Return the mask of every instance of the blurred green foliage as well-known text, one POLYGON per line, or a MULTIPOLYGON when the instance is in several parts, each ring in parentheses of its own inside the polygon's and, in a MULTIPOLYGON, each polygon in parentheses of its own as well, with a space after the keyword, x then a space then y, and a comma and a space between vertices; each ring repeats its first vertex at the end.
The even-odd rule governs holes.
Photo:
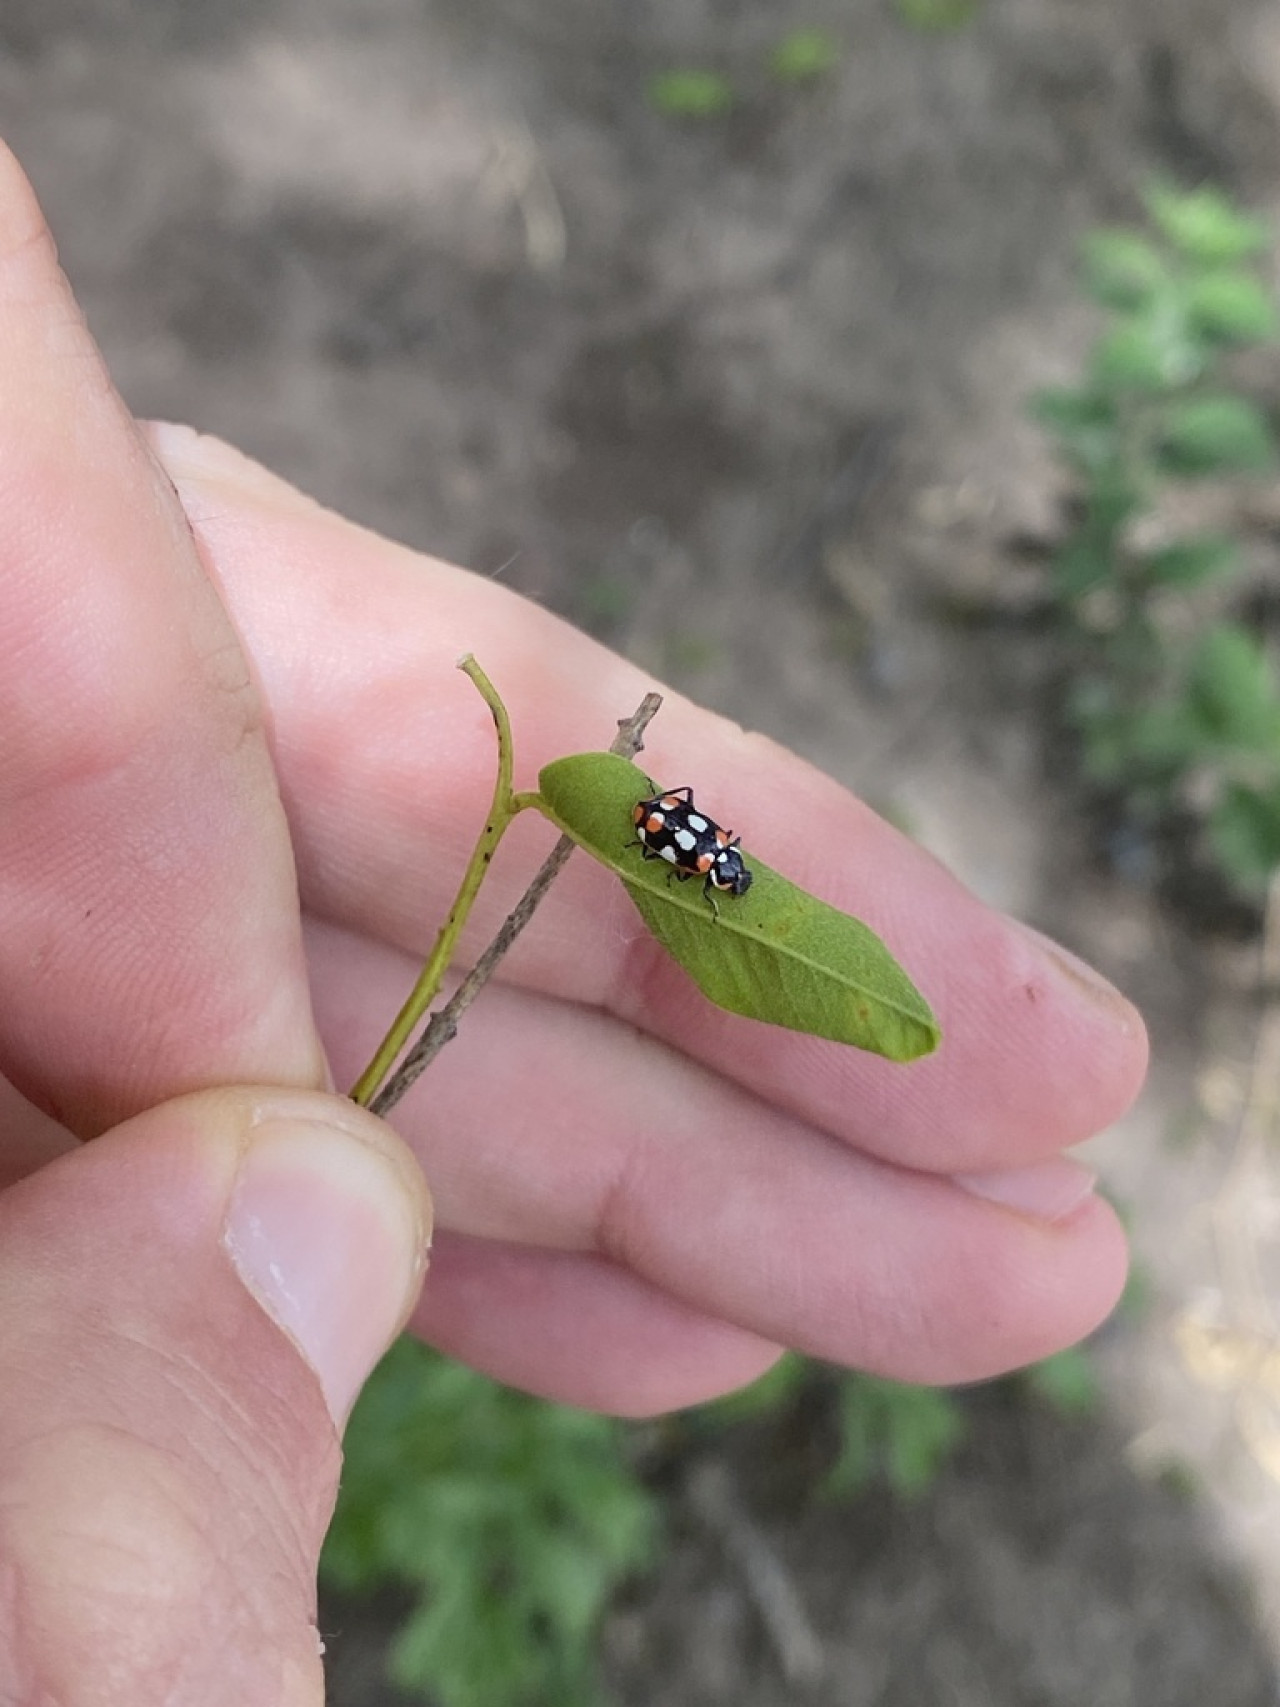
POLYGON ((817 1491, 826 1499, 851 1499, 877 1483, 903 1498, 914 1498, 926 1491, 964 1436, 964 1415, 958 1400, 948 1390, 911 1385, 816 1363, 789 1353, 756 1383, 701 1408, 694 1416, 703 1429, 723 1430, 766 1418, 777 1418, 790 1410, 827 1411, 833 1423, 834 1450, 817 1491))
POLYGON ((837 1396, 839 1450, 824 1482, 823 1492, 830 1498, 850 1498, 874 1481, 883 1481, 899 1498, 915 1499, 927 1491, 964 1435, 964 1416, 954 1395, 943 1389, 912 1386, 865 1375, 846 1375, 839 1381, 837 1396))
POLYGON ((1086 775, 1120 800, 1131 821, 1151 829, 1174 819, 1191 822, 1206 856, 1244 896, 1258 896, 1280 859, 1280 689, 1269 653, 1256 630, 1233 614, 1231 595, 1244 567, 1240 544, 1230 531, 1179 532, 1164 520, 1178 488, 1210 479, 1230 482, 1275 471, 1278 445, 1267 412, 1239 387, 1240 357, 1277 342, 1278 318, 1260 260, 1270 241, 1266 229, 1213 188, 1186 193, 1159 186, 1147 194, 1147 228, 1098 231, 1084 245, 1084 288, 1108 316, 1078 385, 1041 392, 1032 407, 1076 479, 1075 519, 1053 562, 1053 591, 1069 635, 1069 716, 1080 738, 1086 775))
MULTIPOLYGON (((364 1390, 347 1430, 342 1488, 320 1567, 326 1587, 367 1595, 384 1587, 409 1592, 415 1602, 394 1643, 388 1671, 397 1685, 445 1707, 597 1707, 596 1650, 602 1613, 623 1582, 654 1562, 660 1533, 659 1502, 631 1465, 629 1429, 614 1421, 516 1394, 404 1338, 390 1351, 364 1390)), ((820 1491, 828 1498, 849 1498, 876 1481, 909 1498, 926 1490, 963 1432, 962 1412, 950 1394, 832 1370, 789 1355, 756 1383, 667 1425, 675 1449, 806 1406, 817 1389, 834 1426, 835 1450, 820 1491)))
POLYGON ((692 68, 674 68, 661 72, 650 79, 647 87, 648 99, 656 111, 669 118, 702 120, 724 116, 732 107, 735 99, 733 86, 727 76, 715 71, 692 68))
POLYGON ((393 1644, 389 1673, 400 1686, 430 1694, 443 1707, 585 1707, 596 1700, 595 1642, 602 1610, 622 1580, 651 1561, 656 1540, 656 1502, 628 1467, 622 1426, 609 1418, 529 1399, 402 1337, 367 1384, 348 1426, 343 1484, 321 1563, 322 1580, 342 1590, 368 1592, 387 1584, 412 1591, 417 1601, 393 1644))
MULTIPOLYGON (((783 1439, 798 1425, 830 1441, 814 1497, 848 1501, 876 1484, 909 1501, 927 1493, 966 1433, 966 1413, 954 1394, 843 1371, 789 1353, 752 1386, 643 1430, 515 1393, 405 1338, 392 1349, 367 1385, 348 1426, 342 1490, 320 1567, 325 1586, 366 1595, 388 1587, 414 1600, 390 1655, 389 1675, 403 1690, 441 1707, 600 1707, 596 1654, 602 1616, 623 1582, 657 1562, 661 1536, 660 1500, 636 1472, 632 1446, 643 1437, 667 1466, 740 1428, 776 1428, 783 1439)), ((1072 1348, 1015 1377, 1017 1387, 1068 1416, 1088 1415, 1099 1401, 1088 1349, 1072 1348)))
MULTIPOLYGON (((722 71, 695 67, 671 67, 650 78, 646 90, 650 105, 667 118, 682 120, 710 120, 724 117, 738 104, 739 94, 732 79, 722 71)), ((781 37, 767 57, 764 69, 777 84, 800 86, 817 82, 836 69, 841 57, 838 41, 828 32, 818 27, 797 27, 781 37)))
POLYGON ((829 32, 816 28, 798 28, 785 35, 774 48, 769 60, 770 71, 778 81, 786 83, 804 83, 823 77, 838 65, 840 57, 839 46, 829 32))
POLYGON ((922 32, 943 32, 961 29, 974 20, 982 0, 894 0, 896 10, 903 22, 913 29, 922 32))
POLYGON ((1033 1396, 1049 1405, 1063 1417, 1082 1417, 1095 1414, 1101 1402, 1101 1393, 1094 1363, 1086 1347, 1077 1345, 1063 1350, 1028 1368, 1019 1379, 1033 1396))

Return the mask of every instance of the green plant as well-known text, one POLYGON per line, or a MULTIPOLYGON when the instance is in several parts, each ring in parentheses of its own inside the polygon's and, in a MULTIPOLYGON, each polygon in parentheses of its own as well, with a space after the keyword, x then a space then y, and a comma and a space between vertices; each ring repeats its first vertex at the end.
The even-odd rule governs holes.
POLYGON ((1065 1349, 1028 1368, 1019 1378, 1026 1390, 1065 1417, 1085 1417, 1096 1414, 1101 1401, 1097 1372, 1087 1347, 1077 1345, 1065 1349))
POLYGON ((939 32, 956 30, 965 27, 976 15, 982 0, 895 0, 896 9, 902 21, 911 28, 921 32, 939 32))
POLYGON ((826 1478, 824 1490, 831 1497, 850 1497, 878 1478, 900 1497, 913 1500, 928 1490, 965 1432, 963 1414, 954 1396, 948 1390, 910 1385, 856 1373, 842 1376, 837 1391, 839 1450, 826 1478))
POLYGON ((812 27, 801 27, 788 32, 776 45, 769 58, 769 70, 779 82, 794 84, 810 82, 831 73, 839 62, 840 50, 835 40, 827 31, 812 27))
POLYGON ((639 805, 654 792, 653 782, 622 754, 638 750, 642 731, 662 702, 650 694, 631 718, 621 720, 614 749, 568 756, 542 767, 537 791, 513 789, 514 757, 510 719, 497 691, 470 654, 458 664, 488 705, 497 735, 497 766, 492 802, 453 901, 412 990, 350 1094, 355 1102, 386 1113, 456 1031, 457 1021, 526 923, 573 847, 579 846, 618 876, 648 928, 711 1001, 735 1013, 850 1044, 904 1063, 936 1049, 940 1034, 930 1007, 870 928, 807 893, 754 859, 734 891, 734 905, 723 915, 712 894, 713 874, 730 853, 739 868, 747 855, 711 840, 716 825, 699 818, 706 836, 705 893, 691 897, 669 880, 695 871, 671 841, 670 860, 650 863, 637 833, 639 805), (502 837, 521 812, 535 809, 562 831, 562 839, 494 940, 397 1069, 396 1063, 438 995, 468 917, 502 837))
MULTIPOLYGON (((645 85, 649 105, 665 117, 677 120, 705 121, 725 117, 739 102, 739 93, 729 76, 720 71, 696 67, 672 67, 655 74, 645 85)), ((783 35, 768 55, 765 70, 778 83, 795 86, 813 83, 830 73, 839 62, 840 50, 835 40, 827 31, 814 27, 799 27, 783 35)))
POLYGON ((1070 640, 1068 715, 1080 738, 1086 776, 1119 798, 1131 818, 1151 828, 1175 818, 1197 828, 1203 848, 1238 890, 1256 895, 1280 857, 1280 692, 1265 645, 1232 611, 1228 597, 1243 560, 1230 531, 1179 532, 1161 521, 1177 489, 1208 478, 1232 480, 1272 470, 1276 441, 1266 413, 1233 382, 1232 359, 1277 340, 1277 315, 1257 261, 1268 240, 1266 230, 1211 188, 1184 193, 1157 186, 1147 195, 1148 229, 1096 232, 1085 245, 1085 288, 1109 319, 1090 355, 1083 384, 1040 393, 1033 412, 1052 435, 1077 481, 1073 523, 1052 564, 1053 591, 1070 640))
POLYGON ((657 111, 667 118, 702 120, 721 117, 734 106, 734 91, 730 79, 718 72, 693 68, 673 68, 660 73, 650 79, 647 88, 648 100, 657 111))
POLYGON ((834 1424, 834 1452, 817 1491, 824 1498, 848 1500, 880 1481, 900 1498, 913 1499, 927 1491, 964 1435, 964 1415, 958 1399, 949 1390, 912 1385, 817 1363, 789 1354, 753 1385, 700 1408, 692 1417, 702 1430, 718 1431, 794 1412, 811 1413, 815 1394, 834 1424))
MULTIPOLYGON (((598 1707, 597 1638, 601 1614, 626 1580, 654 1565, 661 1537, 660 1504, 633 1467, 627 1426, 510 1391, 404 1338, 393 1347, 365 1388, 347 1428, 343 1484, 320 1567, 326 1589, 367 1596, 384 1589, 408 1594, 411 1605, 392 1646, 388 1673, 401 1688, 448 1707, 598 1707)), ((878 1480, 904 1499, 925 1493, 963 1433, 963 1413, 952 1394, 835 1370, 789 1354, 751 1386, 684 1415, 676 1432, 676 1452, 744 1424, 808 1411, 811 1394, 820 1391, 835 1425, 835 1453, 817 1494, 849 1500, 878 1480)))
POLYGON ((389 1668, 395 1681, 448 1707, 589 1706, 595 1699, 595 1635, 602 1610, 620 1582, 650 1561, 656 1537, 656 1503, 628 1467, 619 1423, 514 1393, 406 1339, 397 1343, 366 1386, 348 1425, 342 1489, 321 1562, 322 1578, 329 1587, 366 1593, 386 1585, 411 1591, 415 1602, 395 1640, 389 1668))

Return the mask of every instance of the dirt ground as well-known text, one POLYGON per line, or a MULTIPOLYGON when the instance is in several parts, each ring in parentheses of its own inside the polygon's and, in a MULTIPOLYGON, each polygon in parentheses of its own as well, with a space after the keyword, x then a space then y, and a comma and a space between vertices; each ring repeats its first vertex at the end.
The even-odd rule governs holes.
MULTIPOLYGON (((609 1674, 622 1707, 770 1706, 800 1697, 834 1707, 1261 1707, 1276 1700, 1280 1614, 1280 1421, 1261 1365, 1280 1342, 1269 1319, 1232 1311, 1219 1237, 1242 1198, 1276 1208, 1275 1168, 1231 1139, 1256 1018, 1243 953, 1190 936, 1129 873, 1100 866, 1075 804, 1045 759, 1042 652, 1016 624, 988 619, 1024 586, 1059 514, 1060 479, 1023 409, 1031 388, 1072 373, 1090 329, 1070 280, 1074 242, 1089 225, 1134 214, 1137 188, 1154 174, 1219 182, 1274 219, 1280 212, 1280 13, 1272 0, 986 0, 963 32, 928 36, 905 28, 891 0, 313 0, 4 0, 0 8, 0 120, 42 194, 73 281, 131 405, 225 434, 337 508, 551 603, 692 694, 788 743, 893 812, 979 890, 1093 957, 1147 1007, 1158 1053, 1151 1095, 1098 1153, 1132 1217, 1150 1302, 1101 1343, 1108 1413, 1074 1425, 992 1393, 975 1397, 970 1442, 932 1496, 907 1511, 876 1498, 846 1510, 802 1509, 767 1462, 733 1461, 729 1480, 805 1607, 822 1646, 822 1675, 803 1690, 787 1680, 746 1586, 689 1497, 678 1501, 670 1566, 617 1611, 606 1641, 609 1674), (698 124, 659 116, 644 96, 650 75, 673 66, 723 70, 738 96, 727 118, 698 124), (770 47, 798 25, 825 27, 843 47, 837 71, 809 88, 780 85, 766 70, 770 47)), ((378 1707, 394 1699, 372 1680, 369 1627, 335 1645, 334 1690, 341 1707, 378 1707)))

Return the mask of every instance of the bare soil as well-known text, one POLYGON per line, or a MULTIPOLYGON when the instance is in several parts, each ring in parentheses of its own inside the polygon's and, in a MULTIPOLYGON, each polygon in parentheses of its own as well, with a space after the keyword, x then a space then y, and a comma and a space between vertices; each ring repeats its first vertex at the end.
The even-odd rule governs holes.
MULTIPOLYGON (((688 691, 794 746, 895 813, 985 894, 1089 953, 1148 1006, 1160 1058, 1153 1097, 1104 1151, 1132 1210, 1154 1297, 1142 1326, 1121 1328, 1100 1351, 1112 1398, 1106 1413, 1072 1424, 999 1391, 971 1396, 970 1440, 932 1494, 908 1509, 879 1494, 839 1510, 812 1503, 792 1455, 755 1439, 725 1457, 735 1496, 798 1594, 822 1642, 822 1677, 803 1690, 787 1680, 741 1572, 677 1486, 671 1561, 619 1609, 606 1636, 607 1668, 619 1702, 695 1707, 794 1700, 886 1707, 1260 1707, 1275 1700, 1277 1482, 1237 1427, 1241 1390, 1188 1353, 1187 1309, 1214 1277, 1204 1211, 1231 1152, 1220 1135, 1173 1156, 1164 1138, 1171 1110, 1201 1115, 1193 1071, 1201 1053, 1237 1077, 1251 1012, 1233 951, 1207 950, 1098 849, 1044 744, 1045 647, 1016 615, 1060 514, 1061 480, 1023 411, 1028 391, 1074 370, 1090 328, 1071 281, 1075 241, 1092 224, 1131 216, 1150 176, 1216 181, 1271 216, 1280 205, 1280 17, 1270 0, 991 0, 956 34, 913 33, 886 0, 231 0, 6 0, 0 11, 0 116, 45 202, 71 276, 131 406, 225 434, 337 508, 551 603, 688 691), (701 123, 661 116, 645 97, 650 75, 675 65, 722 70, 737 93, 728 117, 701 123), (799 25, 826 27, 843 46, 839 69, 810 87, 782 85, 766 68, 778 37, 799 25)), ((378 1612, 331 1643, 341 1707, 391 1702, 369 1658, 378 1612)), ((1258 528, 1259 561, 1272 573, 1275 529, 1258 528)))

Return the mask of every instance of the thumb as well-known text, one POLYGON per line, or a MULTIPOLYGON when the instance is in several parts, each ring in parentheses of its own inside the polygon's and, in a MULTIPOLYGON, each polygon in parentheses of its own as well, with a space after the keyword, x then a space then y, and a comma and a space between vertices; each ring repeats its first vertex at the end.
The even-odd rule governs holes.
POLYGON ((90 1700, 105 1707, 319 1706, 324 1694, 315 1617, 315 1564, 337 1487, 339 1430, 362 1381, 411 1308, 423 1273, 430 1208, 421 1173, 387 1127, 340 1098, 302 1092, 241 1089, 198 1093, 150 1110, 0 1194, 0 1702, 90 1700))

